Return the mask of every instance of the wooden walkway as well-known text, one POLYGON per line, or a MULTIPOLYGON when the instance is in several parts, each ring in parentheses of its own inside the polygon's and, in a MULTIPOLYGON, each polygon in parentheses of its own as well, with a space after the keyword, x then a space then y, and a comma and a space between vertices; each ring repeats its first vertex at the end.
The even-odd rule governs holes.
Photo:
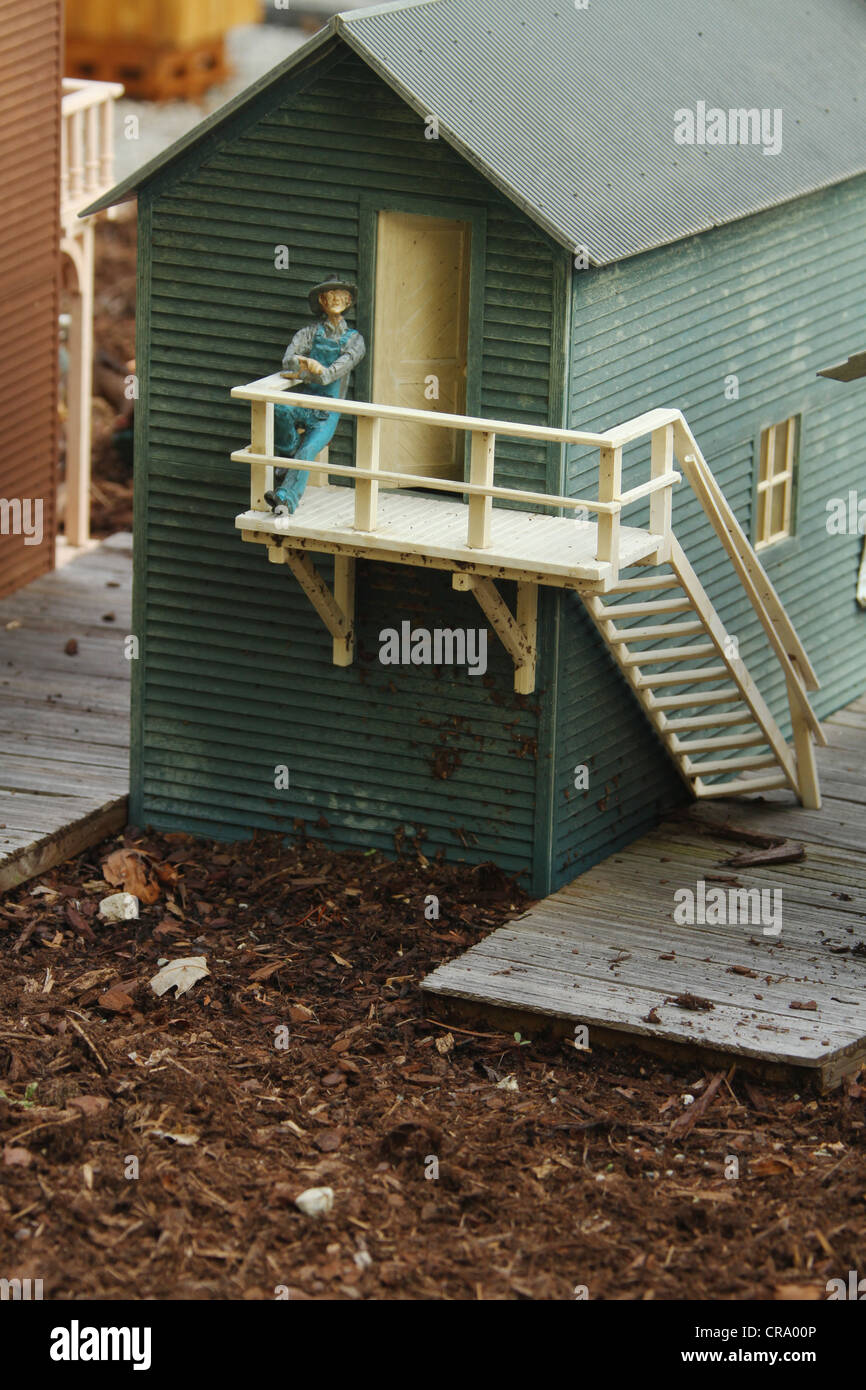
POLYGON ((825 722, 829 746, 817 752, 824 799, 821 811, 803 810, 786 792, 765 793, 763 797, 696 804, 589 871, 424 980, 441 1016, 523 1030, 573 1036, 575 1025, 586 1025, 590 1047, 633 1043, 670 1056, 694 1057, 777 1073, 804 1069, 824 1089, 866 1062, 866 700, 862 698, 825 722), (805 857, 799 862, 751 868, 726 866, 723 861, 753 848, 719 833, 728 826, 789 838, 805 845, 805 857), (675 923, 682 888, 700 896, 699 881, 724 893, 727 923, 675 923), (736 888, 767 890, 765 921, 730 922, 729 892, 736 888), (773 889, 781 889, 781 931, 772 933, 773 889))
MULTIPOLYGON (((381 490, 375 531, 355 530, 355 489, 333 485, 307 488, 302 505, 292 517, 277 517, 267 512, 248 511, 237 516, 235 524, 247 539, 317 552, 327 552, 432 568, 461 569, 498 578, 527 579, 570 588, 602 583, 611 565, 597 559, 598 531, 596 523, 504 508, 492 509, 490 547, 470 548, 467 541, 468 507, 461 501, 449 501, 400 490, 381 490)), ((658 548, 658 538, 642 528, 620 527, 620 567, 639 562, 658 548)))
POLYGON ((131 537, 123 533, 94 548, 70 553, 59 549, 59 568, 0 602, 0 892, 74 855, 125 824, 127 814, 130 662, 124 656, 124 640, 131 627, 131 537), (66 650, 69 643, 77 643, 74 653, 66 650))

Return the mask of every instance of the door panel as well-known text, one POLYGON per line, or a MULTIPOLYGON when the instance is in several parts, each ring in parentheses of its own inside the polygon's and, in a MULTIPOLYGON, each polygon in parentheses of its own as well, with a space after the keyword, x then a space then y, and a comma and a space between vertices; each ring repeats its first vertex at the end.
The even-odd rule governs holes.
MULTIPOLYGON (((471 223, 399 212, 379 212, 378 219, 373 374, 373 400, 378 403, 460 414, 465 413, 468 330, 471 223), (438 382, 438 399, 426 395, 430 376, 438 382)), ((460 479, 464 477, 464 435, 460 432, 401 422, 383 422, 381 437, 383 467, 406 472, 460 479)))

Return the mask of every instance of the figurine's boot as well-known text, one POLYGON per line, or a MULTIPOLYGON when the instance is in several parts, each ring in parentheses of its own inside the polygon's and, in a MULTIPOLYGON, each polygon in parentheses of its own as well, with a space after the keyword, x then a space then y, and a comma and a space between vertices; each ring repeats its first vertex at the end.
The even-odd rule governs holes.
POLYGON ((309 471, 282 470, 284 474, 284 478, 276 488, 269 490, 264 494, 265 500, 272 508, 276 514, 291 515, 296 511, 308 481, 309 471))

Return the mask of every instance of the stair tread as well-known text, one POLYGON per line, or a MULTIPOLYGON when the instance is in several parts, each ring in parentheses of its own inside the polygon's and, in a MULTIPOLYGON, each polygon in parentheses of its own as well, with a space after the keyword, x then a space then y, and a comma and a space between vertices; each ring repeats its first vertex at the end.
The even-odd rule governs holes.
MULTIPOLYGON (((629 653, 623 657, 623 664, 628 667, 634 667, 643 664, 656 664, 662 662, 676 662, 718 655, 714 643, 705 643, 692 646, 685 645, 681 647, 659 648, 633 653, 629 653)), ((729 673, 726 666, 724 670, 729 673)))
POLYGON ((694 762, 688 757, 682 758, 686 770, 689 775, 704 776, 710 774, 721 774, 749 769, 757 769, 773 766, 779 767, 778 761, 774 753, 768 754, 729 758, 711 759, 701 762, 694 762))
MULTIPOLYGON (((714 692, 693 692, 686 695, 667 696, 660 699, 654 697, 653 708, 661 710, 669 708, 678 708, 704 704, 743 703, 742 694, 737 687, 727 687, 720 691, 714 692)), ((754 717, 749 710, 746 717, 750 720, 754 717)))
POLYGON ((763 777, 745 778, 709 785, 703 784, 700 778, 695 778, 694 791, 699 798, 731 796, 785 787, 789 785, 787 777, 781 771, 777 774, 770 774, 763 777))
POLYGON ((670 719, 665 715, 664 732, 676 733, 744 723, 753 723, 754 717, 751 712, 745 706, 742 714, 736 711, 729 713, 720 713, 688 717, 681 719, 670 719))
MULTIPOLYGON (((656 686, 698 683, 722 680, 730 676, 730 672, 726 665, 695 670, 686 670, 675 672, 657 673, 651 676, 640 676, 638 683, 642 688, 650 688, 656 686)), ((741 698, 739 690, 736 698, 741 698)))
POLYGON ((682 588, 681 584, 676 575, 672 574, 668 576, 643 576, 639 578, 618 581, 615 585, 605 592, 610 594, 641 592, 652 589, 663 588, 682 588))
MULTIPOLYGON (((710 752, 716 749, 725 750, 743 749, 765 745, 767 741, 766 734, 759 730, 752 734, 743 733, 683 741, 675 736, 675 751, 690 757, 693 753, 710 752)), ((665 733, 672 732, 666 728, 665 733)))
MULTIPOLYGON (((632 628, 616 628, 610 638, 613 643, 619 643, 679 636, 694 635, 700 633, 706 633, 706 628, 699 619, 678 624, 659 624, 655 626, 636 626, 632 628)), ((611 616, 620 617, 617 613, 611 616)))
POLYGON ((606 615, 614 619, 619 619, 627 617, 639 617, 647 615, 693 611, 691 602, 686 595, 679 598, 620 604, 600 604, 606 615))

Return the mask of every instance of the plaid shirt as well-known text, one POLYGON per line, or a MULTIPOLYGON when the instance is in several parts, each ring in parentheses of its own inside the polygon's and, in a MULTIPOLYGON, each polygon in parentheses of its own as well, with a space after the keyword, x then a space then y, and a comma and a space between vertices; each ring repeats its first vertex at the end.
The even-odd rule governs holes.
POLYGON ((340 397, 345 398, 351 371, 365 357, 366 349, 364 340, 360 333, 350 328, 342 317, 335 328, 325 315, 319 320, 304 327, 295 334, 284 355, 282 366, 283 370, 297 371, 304 381, 324 386, 340 380, 340 397), (350 334, 341 354, 331 366, 323 367, 322 374, 313 374, 299 368, 298 356, 313 356, 312 349, 319 326, 328 339, 338 339, 345 334, 350 334))

